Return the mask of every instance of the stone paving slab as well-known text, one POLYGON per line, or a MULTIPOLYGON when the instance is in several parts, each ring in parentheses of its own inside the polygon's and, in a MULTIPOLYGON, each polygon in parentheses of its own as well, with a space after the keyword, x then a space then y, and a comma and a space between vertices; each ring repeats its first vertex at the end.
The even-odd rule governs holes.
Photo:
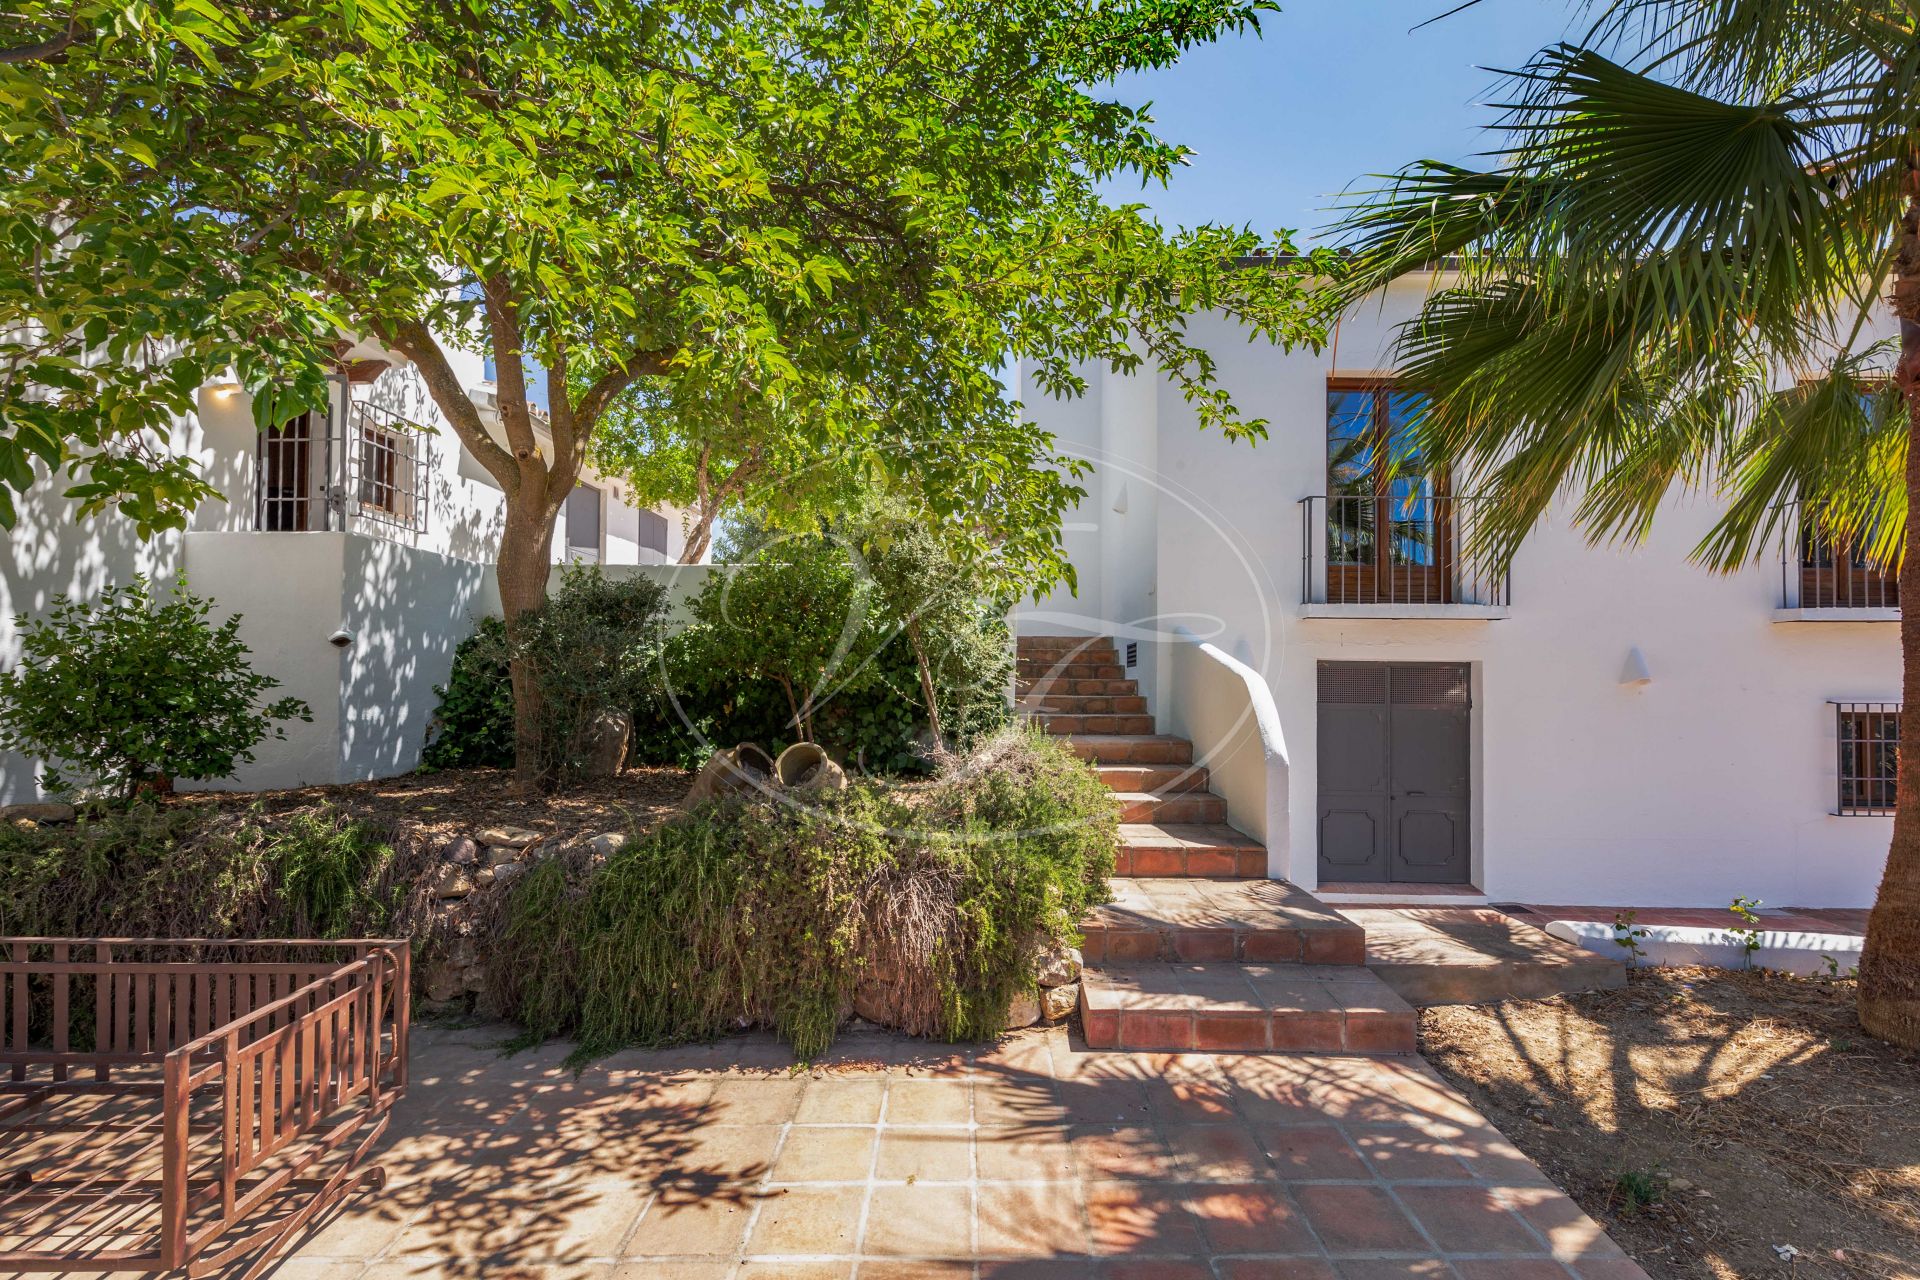
POLYGON ((1086 1037, 1092 1045, 1107 1048, 1217 1052, 1412 1053, 1416 1046, 1415 1011, 1375 975, 1360 966, 1293 964, 1144 964, 1090 968, 1083 973, 1080 1005, 1086 1037))
POLYGON ((391 1177, 385 1194, 356 1196, 270 1274, 284 1280, 753 1280, 975 1279, 1198 1280, 1550 1277, 1554 1280, 1645 1280, 1642 1272, 1517 1150, 1419 1060, 1091 1052, 1060 1028, 1022 1032, 987 1050, 954 1050, 882 1035, 848 1036, 825 1061, 802 1069, 770 1037, 745 1036, 710 1047, 616 1054, 574 1075, 561 1045, 503 1057, 504 1030, 427 1028, 417 1034, 412 1086, 379 1157, 391 1177))
POLYGON ((1341 913, 1365 929, 1367 966, 1406 1000, 1416 1006, 1489 1003, 1509 999, 1529 999, 1588 990, 1622 988, 1627 982, 1625 963, 1549 936, 1541 929, 1491 908, 1362 908, 1348 906, 1341 913))
POLYGON ((1366 935, 1359 925, 1293 885, 1274 879, 1183 877, 1117 877, 1112 880, 1112 901, 1093 909, 1082 922, 1085 958, 1091 964, 1155 961, 1255 961, 1358 966, 1365 960, 1366 935))

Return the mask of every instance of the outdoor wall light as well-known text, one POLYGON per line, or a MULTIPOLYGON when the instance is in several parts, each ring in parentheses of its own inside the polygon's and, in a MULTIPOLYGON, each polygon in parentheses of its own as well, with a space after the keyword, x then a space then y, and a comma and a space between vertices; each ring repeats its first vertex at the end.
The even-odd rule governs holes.
POLYGON ((1115 513, 1124 514, 1128 511, 1128 490, 1124 481, 1120 488, 1112 509, 1115 513))
POLYGON ((337 648, 346 648, 352 644, 354 637, 352 632, 345 628, 339 628, 329 635, 327 642, 337 648))
POLYGON ((231 378, 225 378, 207 383, 206 389, 215 396, 226 397, 238 394, 243 388, 241 383, 231 378))
POLYGON ((1639 647, 1635 646, 1629 649, 1621 674, 1620 682, 1623 686, 1631 688, 1644 687, 1652 682, 1652 676, 1647 660, 1639 647))

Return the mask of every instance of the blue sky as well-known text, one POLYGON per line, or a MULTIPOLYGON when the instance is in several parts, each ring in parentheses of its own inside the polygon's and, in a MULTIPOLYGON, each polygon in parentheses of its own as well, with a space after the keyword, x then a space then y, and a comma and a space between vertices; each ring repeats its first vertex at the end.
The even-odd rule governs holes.
POLYGON ((1260 34, 1193 50, 1170 70, 1127 78, 1116 95, 1133 104, 1151 100, 1159 134, 1199 152, 1168 188, 1114 187, 1110 197, 1147 203, 1166 224, 1249 224, 1261 232, 1284 228, 1306 233, 1325 226, 1334 193, 1370 173, 1387 172, 1417 158, 1464 160, 1489 146, 1479 127, 1495 114, 1478 104, 1488 101, 1498 79, 1487 67, 1510 69, 1571 30, 1575 7, 1566 0, 1485 0, 1474 8, 1414 30, 1417 25, 1450 9, 1455 0, 1280 0, 1282 12, 1265 16, 1260 34))

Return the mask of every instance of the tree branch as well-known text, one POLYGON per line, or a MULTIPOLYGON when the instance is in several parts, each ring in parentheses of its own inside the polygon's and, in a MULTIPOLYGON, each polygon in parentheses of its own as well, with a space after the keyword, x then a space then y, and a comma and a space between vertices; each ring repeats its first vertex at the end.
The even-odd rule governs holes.
POLYGON ((408 357, 419 370, 435 402, 463 442, 511 496, 519 490, 520 474, 514 458, 487 433, 476 406, 467 396, 437 340, 425 324, 415 319, 384 324, 375 321, 373 325, 382 341, 408 357))

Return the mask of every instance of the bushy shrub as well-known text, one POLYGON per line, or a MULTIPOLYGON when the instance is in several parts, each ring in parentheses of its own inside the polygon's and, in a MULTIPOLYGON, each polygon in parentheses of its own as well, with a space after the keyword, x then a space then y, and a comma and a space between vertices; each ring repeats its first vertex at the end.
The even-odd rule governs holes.
POLYGON ((604 863, 547 859, 514 885, 507 899, 488 970, 495 1000, 537 1038, 572 1035, 589 1056, 623 1047, 707 1039, 749 1024, 767 1025, 808 1058, 826 1049, 861 991, 891 1026, 948 1039, 982 1038, 1000 1030, 1011 997, 1034 986, 1034 955, 1048 941, 1070 939, 1083 912, 1106 896, 1117 830, 1115 801, 1089 768, 1049 739, 1009 730, 927 784, 903 788, 857 782, 845 792, 812 798, 717 802, 639 838, 604 863))
POLYGON ((482 617, 473 633, 457 644, 447 685, 434 687, 440 702, 433 721, 432 738, 423 750, 422 763, 431 768, 482 767, 510 767, 514 760, 514 726, 512 693, 504 622, 500 618, 482 617))
POLYGON ((0 936, 161 937, 306 937, 379 936, 403 925, 402 908, 421 863, 398 855, 388 832, 325 806, 273 817, 203 804, 162 806, 142 801, 64 826, 0 827, 0 936))
POLYGON ((541 772, 550 781, 564 783, 578 776, 591 749, 596 720, 604 711, 618 711, 644 719, 652 714, 660 686, 659 656, 665 607, 665 588, 645 577, 609 578, 596 566, 569 567, 559 588, 539 611, 523 621, 517 638, 510 642, 503 621, 488 618, 457 647, 448 684, 435 688, 442 700, 422 760, 431 768, 514 763, 514 713, 509 664, 516 654, 526 657, 540 690, 543 719, 541 772))
POLYGON ((638 732, 635 759, 697 766, 711 746, 753 741, 776 753, 796 740, 813 740, 831 749, 858 771, 890 775, 927 772, 940 748, 961 750, 1007 723, 1013 651, 1002 608, 979 571, 954 561, 926 528, 898 513, 864 516, 808 536, 763 535, 734 544, 740 567, 714 575, 688 605, 692 623, 668 642, 664 664, 670 696, 638 732))
POLYGON ((143 787, 179 779, 204 780, 230 777, 264 738, 285 738, 279 721, 312 718, 306 702, 291 697, 260 703, 280 682, 251 668, 249 650, 240 639, 238 614, 215 627, 209 621, 211 604, 189 592, 183 575, 166 600, 155 599, 144 576, 89 603, 58 596, 44 620, 19 615, 23 654, 14 670, 0 674, 0 745, 44 760, 43 784, 55 794, 98 790, 123 801, 143 787))

